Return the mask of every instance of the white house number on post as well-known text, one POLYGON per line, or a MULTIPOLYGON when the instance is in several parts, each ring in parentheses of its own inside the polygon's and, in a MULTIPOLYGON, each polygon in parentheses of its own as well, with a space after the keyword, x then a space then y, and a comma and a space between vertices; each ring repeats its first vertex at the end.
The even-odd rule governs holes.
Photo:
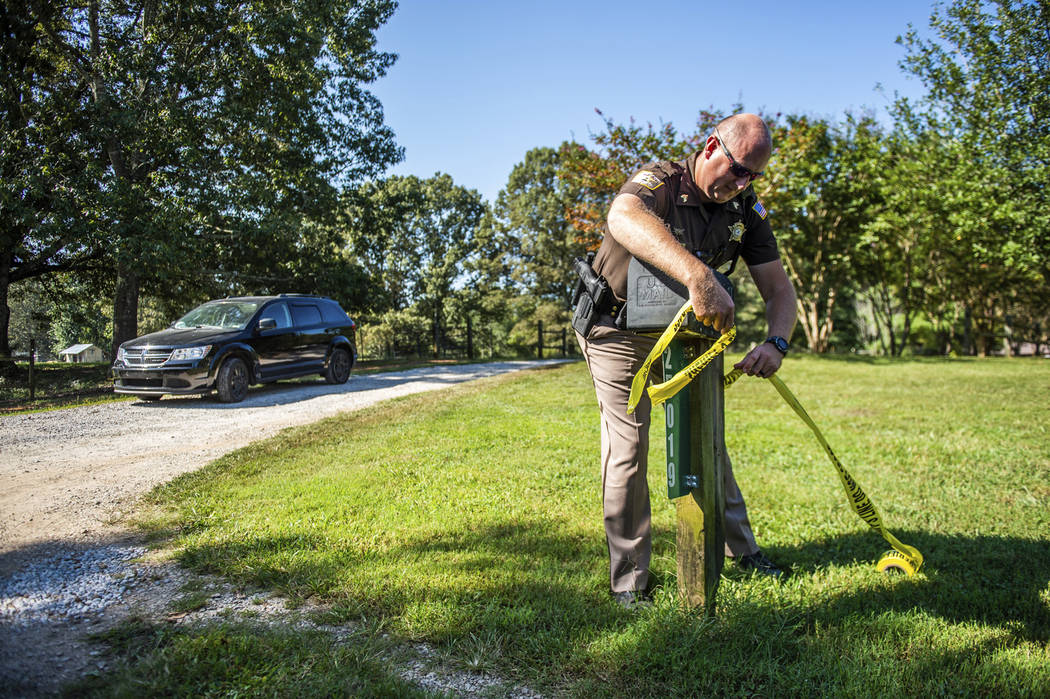
POLYGON ((674 403, 666 402, 665 405, 666 423, 667 445, 667 480, 669 488, 674 488, 676 475, 674 447, 675 440, 673 430, 675 423, 674 403))

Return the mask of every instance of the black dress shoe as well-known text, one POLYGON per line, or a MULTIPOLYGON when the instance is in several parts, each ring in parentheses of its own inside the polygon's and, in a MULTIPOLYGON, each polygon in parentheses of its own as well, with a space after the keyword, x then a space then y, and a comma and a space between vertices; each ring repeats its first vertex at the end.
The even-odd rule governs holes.
POLYGON ((651 597, 648 593, 638 590, 628 590, 613 593, 613 599, 621 606, 629 610, 641 608, 648 608, 653 606, 651 597))
POLYGON ((750 571, 759 574, 779 579, 786 577, 785 571, 778 567, 764 555, 760 550, 756 552, 736 559, 737 566, 744 571, 750 571))

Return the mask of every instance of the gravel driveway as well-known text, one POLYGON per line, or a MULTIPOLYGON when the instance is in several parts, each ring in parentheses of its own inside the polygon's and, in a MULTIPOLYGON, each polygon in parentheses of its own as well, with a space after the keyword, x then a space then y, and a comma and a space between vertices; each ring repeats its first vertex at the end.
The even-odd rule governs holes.
POLYGON ((128 563, 144 550, 118 523, 122 515, 147 490, 180 474, 192 471, 232 450, 270 436, 287 427, 314 422, 337 413, 355 410, 393 397, 443 388, 461 382, 555 363, 560 360, 537 360, 422 368, 406 371, 352 377, 346 385, 330 386, 322 382, 277 384, 253 389, 242 403, 226 404, 196 397, 170 398, 157 402, 121 402, 0 418, 0 688, 0 696, 15 686, 20 696, 53 690, 58 684, 94 668, 88 645, 74 641, 113 614, 114 608, 125 604, 129 591, 144 588, 135 582, 142 572, 128 563))

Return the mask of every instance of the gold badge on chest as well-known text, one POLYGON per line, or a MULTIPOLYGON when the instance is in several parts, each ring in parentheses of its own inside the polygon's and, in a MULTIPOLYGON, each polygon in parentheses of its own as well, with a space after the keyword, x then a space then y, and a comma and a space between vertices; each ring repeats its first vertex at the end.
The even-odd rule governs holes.
POLYGON ((739 242, 742 238, 745 231, 745 227, 743 223, 738 221, 733 224, 729 227, 730 235, 730 242, 739 242))

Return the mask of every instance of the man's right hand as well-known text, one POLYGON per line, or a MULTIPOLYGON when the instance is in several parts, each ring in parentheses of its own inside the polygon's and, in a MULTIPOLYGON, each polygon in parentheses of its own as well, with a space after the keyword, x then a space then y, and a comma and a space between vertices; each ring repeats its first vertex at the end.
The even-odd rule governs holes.
POLYGON ((724 332, 734 325, 734 305, 730 296, 714 277, 714 272, 679 243, 670 233, 662 220, 649 210, 639 197, 632 194, 619 194, 612 203, 607 221, 609 233, 635 257, 654 266, 685 285, 688 290, 690 302, 699 322, 712 326, 719 332, 724 332))
POLYGON ((689 285, 690 299, 694 315, 700 323, 714 327, 716 331, 723 333, 735 325, 735 306, 733 300, 723 287, 719 284, 712 273, 708 270, 707 279, 689 285))

